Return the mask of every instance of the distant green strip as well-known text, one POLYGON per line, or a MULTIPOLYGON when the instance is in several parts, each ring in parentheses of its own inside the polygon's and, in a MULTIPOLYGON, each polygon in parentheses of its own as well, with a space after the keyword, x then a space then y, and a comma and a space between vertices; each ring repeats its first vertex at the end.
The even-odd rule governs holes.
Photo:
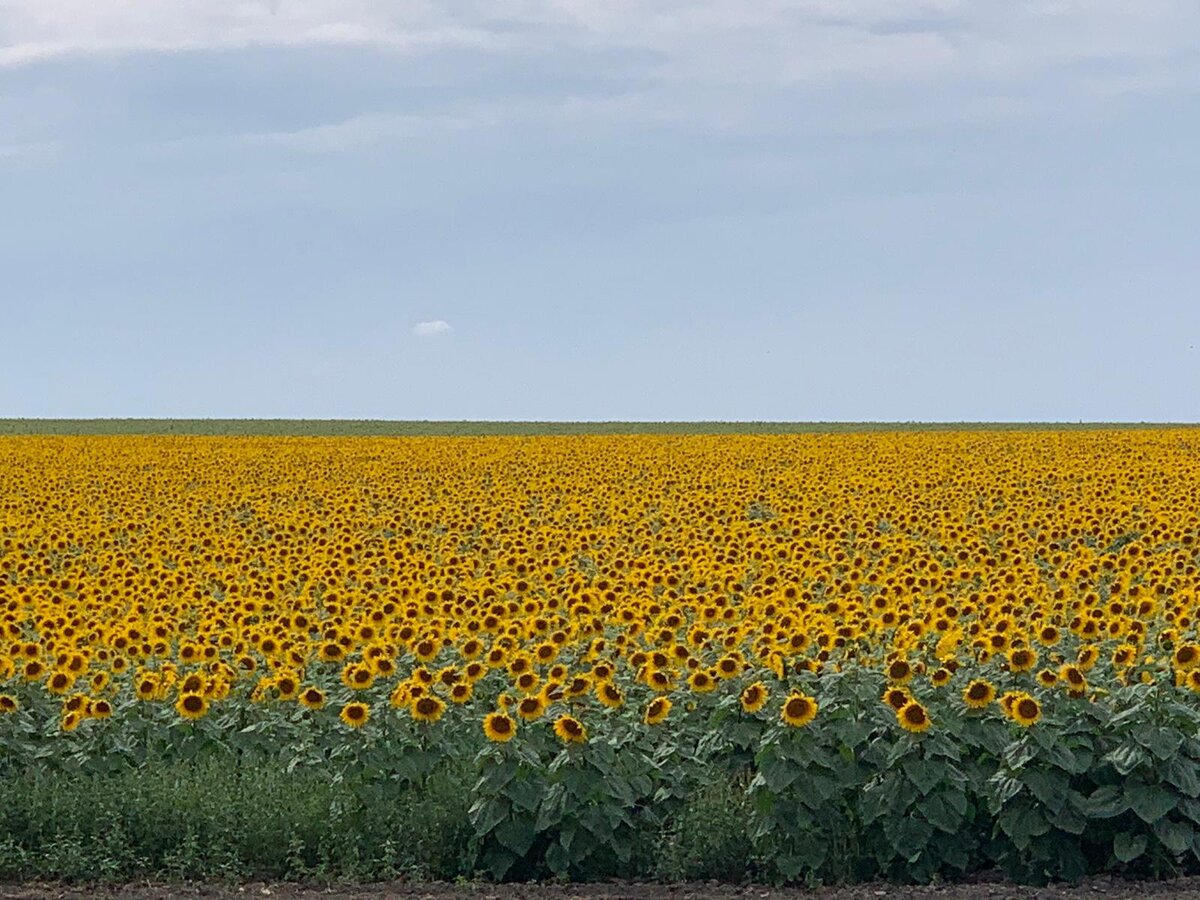
POLYGON ((1200 427, 1194 423, 1031 423, 830 422, 529 422, 245 419, 0 419, 0 435, 197 435, 220 436, 450 436, 531 435, 700 434, 779 434, 880 432, 1007 431, 1050 430, 1075 431, 1102 430, 1138 430, 1200 427))

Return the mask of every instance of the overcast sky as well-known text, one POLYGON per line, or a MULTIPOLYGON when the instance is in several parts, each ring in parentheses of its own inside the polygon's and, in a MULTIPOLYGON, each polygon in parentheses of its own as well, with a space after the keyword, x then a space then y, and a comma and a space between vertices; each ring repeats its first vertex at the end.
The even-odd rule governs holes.
POLYGON ((1193 0, 414 0, 0 0, 0 416, 364 417, 397 419, 1200 420, 1200 4, 1193 0))

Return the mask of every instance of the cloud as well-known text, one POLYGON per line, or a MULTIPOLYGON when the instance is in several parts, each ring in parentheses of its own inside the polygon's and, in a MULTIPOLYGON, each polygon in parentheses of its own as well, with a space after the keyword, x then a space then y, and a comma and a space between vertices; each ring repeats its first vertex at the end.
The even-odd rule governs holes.
POLYGON ((421 337, 431 337, 452 332, 453 328, 447 321, 438 319, 440 320, 423 321, 416 324, 413 329, 414 334, 421 337))
MULTIPOLYGON (((1115 96, 1187 91, 1200 85, 1200 4, 1186 0, 1015 0, 1001 5, 970 0, 536 0, 462 0, 453 4, 389 0, 211 0, 173 4, 158 0, 0 0, 0 71, 88 57, 280 48, 351 48, 399 58, 418 57, 438 87, 436 105, 389 110, 387 104, 320 110, 317 121, 266 119, 255 132, 167 135, 164 144, 248 145, 288 153, 330 156, 511 126, 625 128, 695 126, 707 131, 895 129, 933 120, 986 124, 1109 102, 1115 96), (526 71, 538 74, 534 87, 527 78, 492 78, 492 73, 526 71), (821 105, 819 99, 840 94, 840 102, 821 105)), ((0 126, 0 143, 15 142, 0 126)))
POLYGON ((110 4, 92 0, 12 0, 0 4, 0 68, 22 66, 64 56, 278 46, 371 46, 408 54, 445 50, 506 54, 634 52, 651 61, 652 78, 659 83, 726 86, 819 84, 850 79, 876 82, 967 77, 1023 78, 1046 69, 1101 61, 1150 63, 1193 52, 1200 32, 1200 7, 1192 0, 1026 0, 997 4, 966 0, 596 0, 466 0, 452 4, 388 0, 211 0, 195 3, 130 0, 110 4))

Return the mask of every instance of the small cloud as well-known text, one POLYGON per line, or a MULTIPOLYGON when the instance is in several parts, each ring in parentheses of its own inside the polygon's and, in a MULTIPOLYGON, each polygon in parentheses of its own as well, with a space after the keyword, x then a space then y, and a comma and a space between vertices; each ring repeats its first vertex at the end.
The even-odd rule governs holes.
POLYGON ((449 333, 453 331, 452 326, 447 322, 443 320, 431 320, 417 323, 413 329, 413 333, 418 336, 425 337, 429 337, 449 333))

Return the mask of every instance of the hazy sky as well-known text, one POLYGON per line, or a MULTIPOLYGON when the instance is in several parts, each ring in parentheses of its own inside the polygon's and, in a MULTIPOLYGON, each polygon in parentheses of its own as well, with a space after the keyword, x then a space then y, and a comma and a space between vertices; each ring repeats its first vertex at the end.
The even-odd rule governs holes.
POLYGON ((313 0, 0 0, 0 416, 193 416, 556 419, 1200 420, 1200 3, 1190 0, 313 0))

